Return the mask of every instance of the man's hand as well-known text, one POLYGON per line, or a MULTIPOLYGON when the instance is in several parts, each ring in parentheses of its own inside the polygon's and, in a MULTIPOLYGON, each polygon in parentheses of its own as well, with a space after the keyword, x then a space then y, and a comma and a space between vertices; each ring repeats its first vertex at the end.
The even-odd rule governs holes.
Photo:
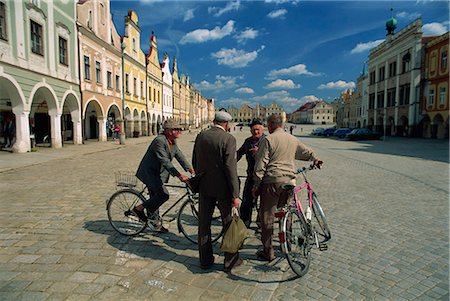
POLYGON ((192 176, 194 176, 196 174, 194 169, 192 168, 190 168, 189 171, 192 176))
POLYGON ((254 156, 258 150, 258 146, 254 146, 254 147, 249 149, 250 153, 251 152, 254 156))
POLYGON ((322 165, 323 165, 323 161, 319 159, 318 160, 314 160, 312 164, 312 167, 315 168, 321 169, 322 165))
POLYGON ((255 200, 258 196, 259 194, 259 188, 255 186, 253 186, 252 191, 252 195, 255 200))
POLYGON ((237 197, 235 198, 233 198, 232 201, 232 207, 240 208, 239 207, 241 203, 241 200, 237 197))
POLYGON ((189 177, 182 174, 181 173, 178 177, 181 182, 187 183, 189 181, 189 177))

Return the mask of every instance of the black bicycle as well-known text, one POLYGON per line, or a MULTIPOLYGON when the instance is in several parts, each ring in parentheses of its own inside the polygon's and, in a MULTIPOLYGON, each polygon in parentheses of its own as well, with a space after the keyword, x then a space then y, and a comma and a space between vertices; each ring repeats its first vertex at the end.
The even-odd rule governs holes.
MULTIPOLYGON (((114 229, 121 234, 129 236, 137 235, 142 232, 148 227, 154 231, 167 214, 180 203, 182 203, 175 217, 171 217, 168 222, 177 219, 177 223, 178 231, 182 233, 188 240, 196 244, 198 243, 198 195, 193 192, 187 184, 179 185, 166 184, 165 187, 183 190, 184 192, 173 204, 160 215, 154 215, 146 222, 139 219, 132 211, 134 207, 146 201, 146 195, 149 195, 147 187, 140 189, 137 186, 137 178, 131 173, 118 172, 116 175, 116 184, 119 190, 112 195, 107 201, 107 211, 109 222, 114 229)), ((214 212, 211 227, 211 238, 214 243, 223 235, 223 227, 220 215, 220 211, 216 208, 214 212)))

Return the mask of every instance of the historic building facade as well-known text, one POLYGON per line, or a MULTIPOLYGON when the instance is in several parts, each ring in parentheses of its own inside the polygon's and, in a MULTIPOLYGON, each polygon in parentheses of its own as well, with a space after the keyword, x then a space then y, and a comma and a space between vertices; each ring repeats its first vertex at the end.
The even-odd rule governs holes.
POLYGON ((62 147, 63 140, 76 144, 82 143, 81 117, 81 102, 79 88, 78 60, 77 52, 78 44, 76 22, 76 3, 72 1, 10 1, 0 0, 0 12, 2 24, 0 34, 0 124, 2 129, 5 122, 10 120, 14 123, 15 135, 12 151, 17 152, 25 152, 30 151, 33 142, 46 144, 56 148, 62 147))
POLYGON ((125 18, 125 31, 122 43, 123 45, 122 53, 124 73, 124 101, 125 133, 127 137, 137 137, 141 135, 147 135, 147 106, 145 85, 146 79, 146 65, 145 56, 140 47, 140 34, 141 30, 138 24, 138 17, 135 11, 130 10, 125 18))
POLYGON ((388 32, 386 40, 370 51, 368 63, 369 75, 369 81, 368 90, 369 96, 368 119, 368 127, 386 135, 407 136, 413 136, 418 134, 417 127, 419 120, 420 106, 419 95, 421 79, 422 45, 422 20, 418 18, 397 33, 393 33, 396 26, 396 20, 392 18, 386 24, 388 32))
POLYGON ((425 51, 425 59, 422 71, 423 76, 422 95, 423 95, 421 103, 422 111, 422 120, 420 126, 422 136, 428 138, 436 138, 440 139, 449 137, 449 63, 448 59, 449 45, 449 31, 441 36, 424 39, 426 41, 424 45, 425 51))
POLYGON ((110 0, 79 2, 77 6, 77 22, 79 46, 78 54, 81 65, 80 84, 82 105, 83 135, 84 139, 97 139, 101 141, 106 141, 108 137, 112 137, 114 125, 122 120, 122 73, 121 50, 121 41, 110 15, 110 0))
POLYGON ((146 56, 147 89, 148 113, 148 117, 150 125, 150 130, 151 134, 156 135, 160 130, 162 122, 162 117, 163 109, 161 100, 163 87, 161 66, 160 66, 158 54, 157 41, 156 36, 153 34, 150 38, 150 46, 148 54, 146 56))
POLYGON ((177 122, 181 122, 181 108, 180 91, 181 89, 180 84, 180 80, 178 72, 177 60, 174 56, 172 67, 172 83, 173 105, 173 117, 177 122))
POLYGON ((163 97, 162 101, 163 107, 163 121, 164 121, 173 117, 173 92, 172 94, 173 85, 172 76, 170 68, 170 61, 167 53, 164 53, 164 57, 161 66, 163 86, 163 97))

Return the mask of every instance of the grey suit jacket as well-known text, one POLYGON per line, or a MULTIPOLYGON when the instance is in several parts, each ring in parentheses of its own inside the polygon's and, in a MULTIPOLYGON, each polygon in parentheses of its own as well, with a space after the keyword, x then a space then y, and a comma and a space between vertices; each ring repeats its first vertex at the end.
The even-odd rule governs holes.
POLYGON ((164 134, 159 134, 152 142, 149 147, 141 162, 136 173, 137 178, 139 179, 151 189, 156 189, 160 187, 169 180, 170 175, 175 176, 179 175, 178 171, 171 162, 173 158, 176 158, 185 171, 188 171, 191 167, 189 163, 185 158, 183 154, 176 144, 174 143, 171 150, 167 139, 164 134))
POLYGON ((193 166, 197 173, 206 172, 201 180, 199 190, 200 194, 208 197, 212 197, 223 200, 230 200, 234 197, 239 197, 239 186, 237 172, 236 149, 236 140, 233 136, 217 126, 213 127, 199 134, 196 139, 193 152, 193 166))

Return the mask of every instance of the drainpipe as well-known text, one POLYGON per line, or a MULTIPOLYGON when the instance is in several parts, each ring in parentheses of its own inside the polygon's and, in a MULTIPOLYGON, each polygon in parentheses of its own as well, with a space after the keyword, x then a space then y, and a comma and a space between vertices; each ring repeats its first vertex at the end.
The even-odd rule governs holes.
POLYGON ((122 73, 122 117, 121 128, 122 130, 119 137, 119 143, 121 144, 125 144, 125 114, 124 95, 125 91, 124 80, 124 50, 126 46, 125 42, 123 42, 123 38, 122 36, 121 47, 121 53, 122 73))

